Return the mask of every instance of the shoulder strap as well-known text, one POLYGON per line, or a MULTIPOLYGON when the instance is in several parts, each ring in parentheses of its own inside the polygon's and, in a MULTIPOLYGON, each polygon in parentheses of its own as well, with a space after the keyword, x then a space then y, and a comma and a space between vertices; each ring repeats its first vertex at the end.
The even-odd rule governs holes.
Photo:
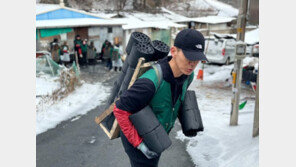
POLYGON ((156 74, 158 79, 158 83, 155 93, 157 91, 162 82, 163 77, 162 70, 159 64, 153 64, 152 66, 155 71, 156 74))

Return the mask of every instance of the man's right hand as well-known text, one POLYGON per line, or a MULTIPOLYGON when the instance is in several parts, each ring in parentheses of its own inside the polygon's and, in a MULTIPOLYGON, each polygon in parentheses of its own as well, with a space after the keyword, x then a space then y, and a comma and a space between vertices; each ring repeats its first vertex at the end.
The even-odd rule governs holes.
POLYGON ((159 156, 156 152, 149 150, 149 149, 144 143, 143 141, 137 148, 149 159, 155 158, 159 156))

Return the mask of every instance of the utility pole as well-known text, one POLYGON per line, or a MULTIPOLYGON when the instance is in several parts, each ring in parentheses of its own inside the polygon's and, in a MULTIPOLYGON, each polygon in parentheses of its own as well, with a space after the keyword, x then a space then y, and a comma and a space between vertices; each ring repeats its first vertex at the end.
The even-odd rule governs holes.
MULTIPOLYGON (((240 52, 239 50, 243 49, 244 45, 240 43, 241 47, 236 46, 236 55, 234 65, 234 70, 232 74, 233 78, 233 84, 232 88, 233 94, 231 102, 231 109, 230 124, 231 126, 236 125, 238 125, 238 114, 240 98, 241 87, 242 69, 242 64, 245 53, 240 52)), ((243 42, 245 38, 246 17, 248 6, 248 0, 242 0, 238 18, 237 23, 237 41, 239 41, 243 42)))
POLYGON ((247 14, 248 6, 248 0, 242 0, 241 2, 241 6, 239 12, 238 20, 237 25, 237 41, 239 40, 244 41, 245 37, 245 31, 247 14))
POLYGON ((259 68, 258 71, 256 86, 256 95, 255 110, 254 116, 253 131, 253 137, 255 137, 259 135, 259 68))

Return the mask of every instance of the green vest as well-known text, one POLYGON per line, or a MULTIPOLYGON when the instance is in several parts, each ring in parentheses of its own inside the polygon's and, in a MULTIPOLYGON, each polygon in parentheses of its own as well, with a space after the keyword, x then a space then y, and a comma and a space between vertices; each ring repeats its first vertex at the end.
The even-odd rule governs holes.
POLYGON ((84 45, 83 43, 81 46, 82 53, 86 53, 87 51, 87 44, 84 45))
POLYGON ((150 80, 154 83, 156 89, 157 89, 152 99, 149 104, 157 118, 162 125, 168 134, 170 131, 174 126, 175 121, 177 117, 179 108, 184 99, 188 86, 189 86, 193 79, 194 73, 193 73, 184 81, 182 89, 182 92, 178 98, 178 99, 175 104, 173 106, 171 87, 170 83, 169 83, 164 80, 160 83, 159 88, 158 85, 158 78, 156 74, 154 69, 151 69, 146 72, 140 77, 138 78, 146 78, 150 80))

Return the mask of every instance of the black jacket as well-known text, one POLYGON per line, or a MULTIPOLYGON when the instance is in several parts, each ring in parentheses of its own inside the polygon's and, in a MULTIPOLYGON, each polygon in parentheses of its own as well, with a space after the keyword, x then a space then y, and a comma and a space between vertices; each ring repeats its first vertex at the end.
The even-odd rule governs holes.
MULTIPOLYGON (((123 92, 119 99, 116 103, 117 108, 133 113, 139 111, 146 106, 147 106, 153 97, 155 92, 155 87, 152 81, 146 78, 140 78, 142 79, 137 79, 134 83, 127 91, 123 92)), ((181 75, 179 78, 174 78, 173 73, 168 63, 171 59, 173 57, 166 57, 157 62, 160 64, 163 74, 163 80, 171 84, 172 100, 174 105, 182 91, 182 86, 184 82, 187 78, 189 76, 185 75, 181 75)))

